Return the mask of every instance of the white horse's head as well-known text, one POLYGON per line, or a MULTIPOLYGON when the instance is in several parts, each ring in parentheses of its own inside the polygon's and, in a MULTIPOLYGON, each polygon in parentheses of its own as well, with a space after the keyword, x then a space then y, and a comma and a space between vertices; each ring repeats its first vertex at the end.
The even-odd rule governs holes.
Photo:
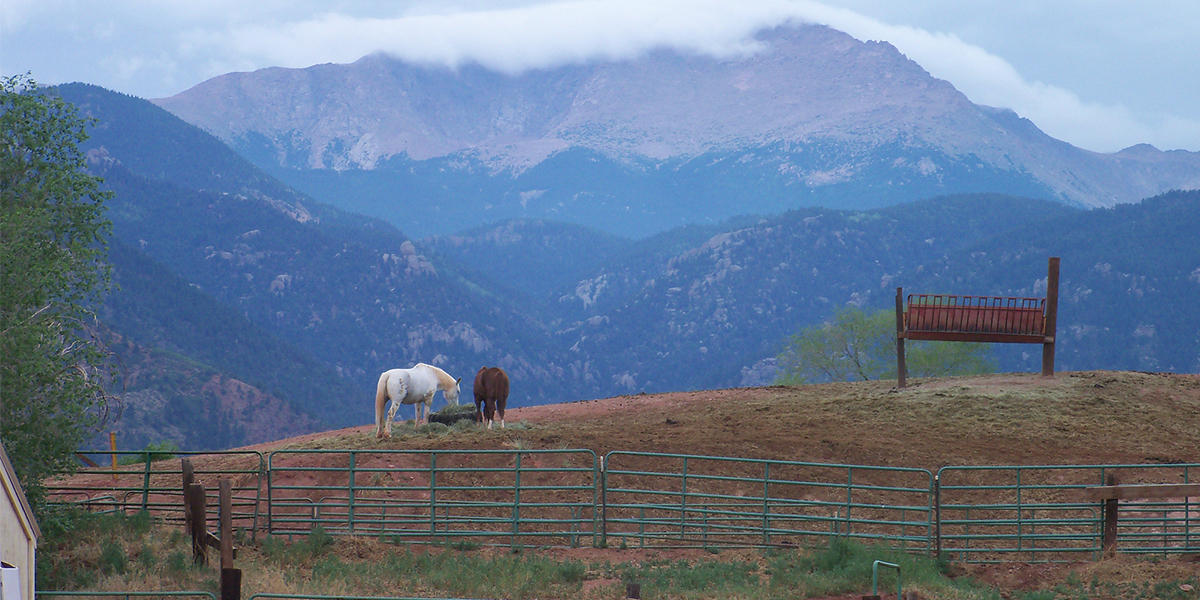
POLYGON ((455 405, 459 405, 460 384, 461 378, 455 379, 452 387, 447 387, 444 392, 444 395, 448 403, 455 405))

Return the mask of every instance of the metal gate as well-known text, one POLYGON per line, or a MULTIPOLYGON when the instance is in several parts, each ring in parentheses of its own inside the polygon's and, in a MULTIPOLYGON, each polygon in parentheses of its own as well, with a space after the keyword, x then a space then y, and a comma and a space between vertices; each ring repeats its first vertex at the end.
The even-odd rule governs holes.
POLYGON ((838 536, 883 541, 904 548, 928 550, 931 538, 931 495, 932 475, 928 470, 615 451, 604 459, 603 498, 604 531, 607 545, 668 546, 747 546, 807 544, 808 538, 838 536))
POLYGON ((271 534, 306 534, 319 526, 329 533, 371 535, 419 543, 474 539, 491 543, 531 543, 541 545, 572 546, 592 544, 596 531, 597 478, 598 460, 591 450, 523 450, 447 451, 395 450, 280 450, 268 455, 268 529, 271 534))
MULTIPOLYGON (((1095 560, 1103 550, 1103 503, 1085 500, 1084 488, 1103 485, 1113 475, 1123 484, 1174 484, 1194 482, 1200 473, 1200 464, 1172 465, 1016 466, 944 467, 937 473, 937 543, 940 553, 954 560, 973 562, 1009 561, 1038 562, 1095 560)), ((1116 533, 1117 547, 1124 553, 1175 553, 1200 550, 1200 501, 1186 498, 1163 498, 1154 500, 1122 502, 1119 511, 1121 524, 1116 533)))

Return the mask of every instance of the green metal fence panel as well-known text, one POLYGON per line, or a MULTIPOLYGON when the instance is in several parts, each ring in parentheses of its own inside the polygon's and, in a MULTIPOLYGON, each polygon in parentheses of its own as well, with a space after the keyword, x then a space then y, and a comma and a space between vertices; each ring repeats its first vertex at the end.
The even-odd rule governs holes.
MULTIPOLYGON (((1047 562, 1094 560, 1103 552, 1103 502, 1085 500, 1083 488, 1104 485, 1111 474, 1122 484, 1174 484, 1194 482, 1200 465, 1192 464, 1167 465, 1089 465, 944 467, 937 473, 938 507, 935 532, 940 553, 954 560, 970 562, 998 562, 1002 561, 1047 562)), ((1184 498, 1120 501, 1117 551, 1127 553, 1166 554, 1200 551, 1200 500, 1184 498)))
POLYGON ((314 595, 282 594, 260 593, 250 596, 249 600, 261 599, 282 600, 471 600, 469 599, 447 598, 409 597, 392 597, 370 596, 350 596, 340 595, 336 596, 314 595))
POLYGON ((354 534, 395 538, 418 544, 470 539, 478 542, 558 546, 592 545, 597 534, 596 521, 598 459, 591 450, 499 450, 471 451, 377 450, 279 450, 268 454, 268 521, 271 534, 306 534, 319 526, 329 534, 354 534))
MULTIPOLYGON (((965 562, 1089 560, 1101 555, 1104 502, 1084 499, 1083 488, 1102 485, 1111 474, 1122 484, 1193 484, 1198 464, 944 467, 935 479, 929 470, 616 451, 599 461, 591 450, 553 450, 431 451, 389 450, 278 450, 265 457, 259 452, 174 452, 169 459, 152 452, 96 453, 103 457, 117 456, 116 466, 93 467, 46 483, 49 500, 99 512, 148 513, 165 522, 183 523, 182 457, 192 460, 196 481, 208 489, 209 530, 218 529, 218 479, 233 481, 235 529, 306 535, 319 526, 329 533, 383 536, 418 543, 458 541, 556 546, 595 544, 661 547, 800 545, 811 539, 839 536, 882 541, 907 549, 931 551, 965 562)), ((1117 550, 1124 553, 1165 554, 1200 551, 1200 502, 1192 497, 1120 501, 1117 550)))
POLYGON ((111 460, 115 465, 82 468, 75 475, 55 478, 46 482, 48 502, 76 506, 93 512, 135 514, 144 510, 163 522, 183 525, 184 507, 182 480, 182 459, 187 458, 193 465, 195 482, 206 488, 209 529, 214 530, 218 528, 219 492, 219 479, 230 479, 233 493, 233 508, 232 523, 235 529, 254 531, 258 528, 266 462, 260 451, 224 451, 220 452, 176 451, 169 453, 142 451, 92 453, 106 461, 111 460))
POLYGON ((159 591, 155 592, 147 591, 39 591, 34 594, 37 599, 44 600, 49 600, 53 598, 90 599, 101 599, 108 600, 114 598, 135 599, 156 599, 197 598, 211 600, 217 600, 214 593, 203 591, 159 591))
POLYGON ((876 467, 684 455, 613 451, 604 457, 602 519, 606 545, 669 546, 705 547, 732 546, 801 545, 816 537, 841 536, 887 542, 906 549, 931 551, 932 473, 923 469, 876 467))

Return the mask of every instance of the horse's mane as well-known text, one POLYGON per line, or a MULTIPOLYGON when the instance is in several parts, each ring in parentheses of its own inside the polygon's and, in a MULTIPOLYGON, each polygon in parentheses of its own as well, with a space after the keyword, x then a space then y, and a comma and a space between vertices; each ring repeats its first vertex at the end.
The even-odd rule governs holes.
POLYGON ((455 383, 455 379, 442 369, 436 366, 421 362, 419 362, 413 368, 426 368, 432 371, 443 385, 447 385, 453 387, 455 383))

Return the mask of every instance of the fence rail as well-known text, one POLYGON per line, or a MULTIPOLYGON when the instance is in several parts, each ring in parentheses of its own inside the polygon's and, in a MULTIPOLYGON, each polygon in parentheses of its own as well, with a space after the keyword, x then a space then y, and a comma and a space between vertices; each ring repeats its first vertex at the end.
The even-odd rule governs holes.
POLYGON ((330 533, 385 536, 412 542, 433 542, 459 538, 506 539, 512 545, 528 539, 539 545, 575 546, 594 543, 598 461, 591 450, 471 451, 360 451, 286 450, 271 453, 268 462, 268 532, 273 533, 306 533, 318 526, 330 533), (288 484, 276 483, 277 478, 290 480, 288 484))
POLYGON ((603 486, 603 530, 606 538, 633 539, 640 548, 647 545, 718 546, 801 545, 813 536, 843 536, 892 542, 904 548, 914 545, 929 549, 931 472, 921 469, 900 469, 686 455, 675 455, 618 451, 606 455, 603 486))
MULTIPOLYGON (((215 494, 218 479, 234 480, 234 528, 277 535, 307 535, 319 528, 336 535, 370 535, 410 543, 466 542, 498 545, 684 547, 783 546, 819 544, 831 537, 856 538, 968 562, 1089 560, 1104 552, 1105 539, 1114 541, 1118 552, 1152 554, 1200 552, 1200 497, 1125 499, 1107 522, 1105 504, 1086 493, 1113 477, 1148 489, 1193 489, 1199 464, 1139 465, 943 467, 935 476, 928 470, 617 451, 598 459, 591 450, 465 450, 278 450, 265 455, 255 452, 177 452, 194 463, 196 479, 215 494)), ((94 511, 148 512, 166 522, 183 523, 182 472, 178 458, 155 460, 146 452, 123 452, 125 465, 84 469, 76 476, 47 483, 52 501, 77 504, 94 511)))
MULTIPOLYGON (((937 531, 939 552, 965 561, 982 562, 1023 559, 1033 562, 1096 559, 1103 551, 1104 502, 1084 501, 1086 488, 1103 484, 1110 475, 1128 483, 1189 483, 1200 473, 1200 465, 1175 465, 1015 466, 943 467, 937 477, 937 531)), ((1173 553, 1194 552, 1200 549, 1200 500, 1184 497, 1122 502, 1113 521, 1117 526, 1115 545, 1123 553, 1173 553)))
POLYGON ((174 599, 179 598, 198 598, 202 600, 216 600, 216 596, 213 592, 201 591, 113 591, 109 592, 103 591, 37 591, 34 596, 40 600, 49 600, 53 598, 69 598, 73 600, 82 599, 101 599, 108 600, 114 598, 123 598, 127 600, 145 598, 159 599, 164 598, 174 599))
MULTIPOLYGON (((93 512, 133 514, 146 511, 164 522, 183 525, 184 519, 183 469, 180 458, 205 457, 194 469, 194 481, 205 486, 209 493, 209 506, 217 506, 217 479, 231 479, 233 498, 233 528, 253 532, 258 530, 266 462, 261 452, 250 451, 200 452, 175 451, 168 457, 160 452, 139 451, 94 453, 112 458, 114 465, 83 468, 74 476, 52 480, 47 485, 47 495, 50 502, 79 505, 93 512)), ((216 514, 207 516, 216 526, 216 514)))

